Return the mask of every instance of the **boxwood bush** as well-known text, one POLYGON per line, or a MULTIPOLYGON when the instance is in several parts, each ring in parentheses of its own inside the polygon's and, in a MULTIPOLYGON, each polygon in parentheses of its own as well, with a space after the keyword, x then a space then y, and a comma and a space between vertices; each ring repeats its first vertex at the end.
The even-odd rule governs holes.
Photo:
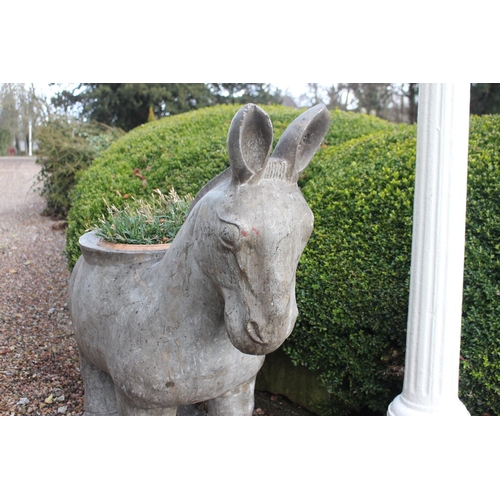
POLYGON ((467 201, 463 315, 462 328, 460 396, 471 414, 480 415, 486 414, 500 415, 500 115, 472 117, 469 150, 468 203, 467 201))
MULTIPOLYGON (((207 108, 169 117, 140 126, 117 141, 92 164, 91 168, 78 174, 76 187, 71 194, 72 207, 68 219, 67 244, 66 248, 70 270, 74 265, 80 254, 78 239, 83 233, 96 224, 100 216, 106 213, 106 202, 120 209, 130 196, 149 198, 155 187, 167 193, 172 186, 181 197, 187 194, 195 195, 202 186, 229 165, 227 154, 226 140, 230 122, 241 105, 227 105, 207 108)), ((332 124, 324 142, 325 146, 332 145, 373 132, 392 130, 397 126, 371 116, 336 111, 331 113, 332 124)), ((303 110, 278 106, 263 106, 274 124, 274 146, 284 130, 303 110)))
POLYGON ((328 147, 313 166, 303 186, 303 192, 315 216, 315 228, 303 254, 297 274, 297 296, 299 315, 294 332, 283 346, 293 361, 316 371, 330 393, 330 404, 325 413, 342 415, 384 413, 392 399, 400 392, 402 387, 411 251, 412 209, 415 162, 415 127, 401 126, 397 132, 367 136, 336 147, 328 147))
MULTIPOLYGON (((388 405, 402 389, 410 272, 414 175, 416 155, 416 128, 402 127, 397 132, 366 137, 325 150, 309 174, 302 190, 315 214, 315 229, 303 255, 297 278, 297 294, 300 313, 294 333, 283 347, 293 361, 319 371, 320 377, 331 393, 330 407, 324 410, 334 414, 385 413, 388 405)), ((471 117, 470 131, 464 291, 459 396, 473 415, 500 415, 500 116, 471 117)))

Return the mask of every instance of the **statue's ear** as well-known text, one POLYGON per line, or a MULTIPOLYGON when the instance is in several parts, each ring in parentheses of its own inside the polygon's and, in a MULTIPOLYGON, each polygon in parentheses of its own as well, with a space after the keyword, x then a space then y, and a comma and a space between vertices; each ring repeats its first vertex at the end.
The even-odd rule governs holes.
POLYGON ((273 136, 272 124, 268 115, 261 108, 254 104, 247 104, 236 113, 231 123, 228 135, 227 144, 233 182, 244 184, 255 174, 259 172, 266 164, 269 157, 273 136))
POLYGON ((285 159, 288 164, 293 165, 299 175, 307 166, 321 144, 328 130, 330 123, 330 116, 325 104, 318 104, 305 112, 295 119, 287 128, 281 137, 271 157, 285 159))

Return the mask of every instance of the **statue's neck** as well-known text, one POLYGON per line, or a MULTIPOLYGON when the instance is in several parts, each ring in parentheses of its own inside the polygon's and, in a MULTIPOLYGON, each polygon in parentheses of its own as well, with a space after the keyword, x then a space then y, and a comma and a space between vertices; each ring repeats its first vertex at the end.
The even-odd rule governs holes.
POLYGON ((210 318, 209 322, 223 322, 224 308, 223 299, 211 279, 202 272, 195 254, 197 246, 192 244, 192 235, 187 231, 181 231, 175 239, 160 262, 157 272, 164 276, 163 289, 164 297, 168 297, 169 304, 167 306, 170 310, 176 309, 176 315, 184 314, 191 318, 196 317, 210 318))

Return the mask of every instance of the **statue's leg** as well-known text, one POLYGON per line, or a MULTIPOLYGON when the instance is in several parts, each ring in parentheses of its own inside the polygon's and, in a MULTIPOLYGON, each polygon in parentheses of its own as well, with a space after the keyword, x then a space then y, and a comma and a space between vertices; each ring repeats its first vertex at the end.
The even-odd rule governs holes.
POLYGON ((177 407, 161 408, 139 408, 134 405, 131 401, 118 390, 116 390, 116 398, 118 407, 118 411, 120 415, 132 416, 176 416, 177 411, 177 407))
POLYGON ((230 391, 214 399, 207 401, 208 414, 212 416, 222 416, 226 415, 243 416, 252 416, 254 408, 254 391, 256 375, 253 378, 230 391))
POLYGON ((99 369, 85 359, 84 357, 80 356, 80 367, 84 385, 84 416, 111 415, 117 415, 117 409, 114 384, 110 375, 99 369))

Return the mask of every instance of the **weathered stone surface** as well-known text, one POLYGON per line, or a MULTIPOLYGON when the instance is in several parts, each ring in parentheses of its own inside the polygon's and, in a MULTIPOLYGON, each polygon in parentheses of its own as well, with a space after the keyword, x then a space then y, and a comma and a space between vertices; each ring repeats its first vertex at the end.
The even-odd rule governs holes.
POLYGON ((178 407, 206 400, 210 415, 251 415, 253 410, 255 378, 267 354, 277 349, 292 331, 297 313, 295 297, 295 272, 301 254, 312 231, 313 216, 297 185, 298 174, 306 167, 324 138, 329 125, 329 112, 320 104, 300 115, 285 131, 271 158, 272 126, 266 112, 250 103, 234 116, 228 135, 229 168, 205 186, 195 198, 186 222, 168 250, 123 250, 101 245, 93 232, 80 238, 82 255, 73 272, 70 285, 70 308, 81 360, 81 371, 85 386, 85 412, 89 415, 175 415, 178 407))

